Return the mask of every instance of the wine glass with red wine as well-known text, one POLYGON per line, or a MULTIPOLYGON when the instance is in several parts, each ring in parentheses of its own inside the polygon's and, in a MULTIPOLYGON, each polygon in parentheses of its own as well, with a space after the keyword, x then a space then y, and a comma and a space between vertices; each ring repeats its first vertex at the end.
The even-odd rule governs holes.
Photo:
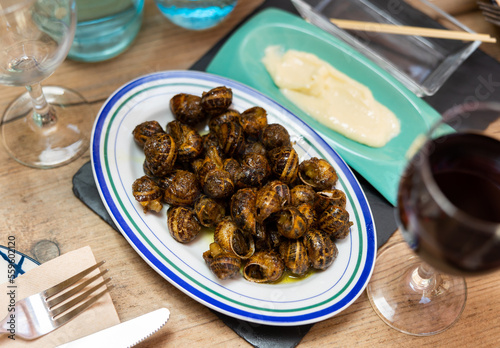
POLYGON ((388 247, 378 255, 373 276, 367 288, 368 296, 375 311, 388 325, 402 332, 415 335, 430 335, 444 331, 457 321, 465 306, 467 289, 464 277, 495 270, 500 267, 500 103, 487 102, 455 106, 444 114, 442 120, 431 128, 424 138, 416 141, 414 153, 400 180, 396 213, 403 236, 407 243, 396 243, 388 247))

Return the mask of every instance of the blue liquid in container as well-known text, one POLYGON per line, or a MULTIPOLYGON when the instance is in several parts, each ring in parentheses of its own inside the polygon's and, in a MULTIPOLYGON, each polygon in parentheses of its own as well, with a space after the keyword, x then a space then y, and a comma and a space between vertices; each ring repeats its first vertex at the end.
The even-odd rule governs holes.
POLYGON ((76 61, 93 62, 102 61, 115 57, 127 49, 136 37, 140 29, 142 22, 144 4, 144 0, 79 0, 77 4, 78 21, 75 36, 68 57, 76 61))
POLYGON ((201 30, 210 28, 220 23, 235 7, 237 0, 156 0, 157 7, 158 7, 165 17, 175 24, 186 29, 197 30, 201 30))

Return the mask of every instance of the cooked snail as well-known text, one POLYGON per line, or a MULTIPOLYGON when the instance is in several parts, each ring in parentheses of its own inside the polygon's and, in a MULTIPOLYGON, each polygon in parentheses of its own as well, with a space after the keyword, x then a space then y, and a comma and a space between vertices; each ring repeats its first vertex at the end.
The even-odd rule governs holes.
POLYGON ((177 241, 181 243, 187 243, 195 239, 201 230, 201 226, 196 218, 194 211, 191 208, 182 206, 171 206, 167 212, 167 222, 169 231, 172 237, 177 241))
POLYGON ((242 160, 239 174, 237 177, 237 182, 243 186, 261 187, 265 183, 271 172, 271 170, 267 159, 265 156, 255 153, 244 156, 242 160))
POLYGON ((218 139, 219 145, 222 151, 226 156, 233 157, 242 152, 244 144, 244 135, 241 127, 239 123, 233 122, 225 122, 216 127, 215 133, 218 139))
POLYGON ((231 177, 231 179, 235 185, 237 185, 237 181, 240 177, 241 173, 241 166, 239 162, 236 159, 232 158, 228 158, 224 160, 223 165, 223 169, 229 173, 231 177))
POLYGON ((337 179, 337 175, 335 169, 325 160, 314 157, 300 163, 299 170, 299 176, 301 180, 304 184, 312 186, 315 190, 323 190, 330 189, 335 186, 337 179))
POLYGON ((142 147, 143 147, 147 139, 154 134, 165 133, 165 132, 161 126, 157 121, 146 121, 136 126, 133 131, 133 136, 135 141, 142 147))
POLYGON ((215 275, 222 280, 226 279, 231 278, 239 274, 241 266, 241 259, 235 255, 228 252, 224 252, 220 246, 216 243, 211 243, 209 250, 203 253, 203 258, 211 271, 215 275))
POLYGON ((189 125, 193 126, 202 121, 207 117, 206 113, 203 109, 201 105, 201 97, 189 94, 182 93, 178 94, 171 98, 170 103, 170 108, 176 120, 189 125))
POLYGON ((320 213, 322 212, 331 206, 338 206, 342 208, 346 208, 346 196, 344 192, 338 189, 332 189, 328 190, 324 190, 316 193, 315 205, 315 209, 320 213))
POLYGON ((210 132, 202 136, 203 150, 206 154, 209 148, 214 148, 220 156, 223 154, 221 149, 219 145, 218 139, 214 132, 210 132))
POLYGON ((243 156, 247 155, 251 153, 256 153, 265 156, 266 154, 266 149, 262 143, 258 141, 246 141, 243 147, 243 150, 241 154, 243 156))
POLYGON ((175 120, 167 123, 167 132, 173 139, 176 144, 177 150, 177 160, 183 162, 187 162, 197 157, 202 153, 203 149, 203 143, 202 138, 196 130, 190 126, 182 123, 179 121, 175 120))
POLYGON ((296 206, 297 206, 303 203, 309 203, 314 204, 316 196, 316 193, 312 187, 308 185, 296 185, 290 190, 291 198, 291 205, 296 206))
POLYGON ((182 170, 175 170, 159 181, 160 186, 164 189, 164 202, 173 205, 191 206, 201 193, 196 175, 188 171, 182 170))
POLYGON ((207 92, 203 92, 201 98, 201 105, 203 109, 210 115, 214 115, 219 114, 227 110, 231 104, 233 95, 231 89, 224 86, 220 86, 212 89, 207 92))
POLYGON ((270 150, 277 147, 288 146, 290 145, 290 136, 288 132, 282 125, 278 124, 268 124, 262 131, 260 138, 261 143, 264 145, 267 150, 270 150))
POLYGON ((232 195, 234 191, 234 184, 231 179, 231 175, 226 171, 222 169, 215 169, 208 172, 204 177, 202 187, 205 194, 213 198, 226 198, 232 195))
POLYGON ((307 249, 300 238, 296 240, 288 240, 280 244, 279 248, 279 252, 283 260, 286 267, 291 273, 296 275, 301 276, 305 275, 308 270, 310 266, 310 262, 307 249))
POLYGON ((216 169, 223 170, 223 161, 219 154, 218 150, 214 147, 209 147, 206 151, 206 156, 201 162, 196 160, 192 164, 202 186, 205 184, 206 175, 210 172, 216 169))
POLYGON ((256 222, 257 224, 256 215, 256 194, 254 189, 250 188, 244 188, 239 190, 232 196, 230 204, 230 213, 233 220, 240 229, 249 234, 256 235, 256 222))
POLYGON ((159 186, 150 178, 148 176, 144 176, 135 180, 132 186, 133 194, 134 198, 143 206, 144 213, 146 213, 150 210, 157 212, 161 211, 163 207, 162 200, 163 196, 163 192, 159 186))
POLYGON ((201 225, 208 227, 214 227, 224 218, 225 214, 225 208, 223 204, 216 200, 212 198, 205 195, 201 195, 196 201, 194 205, 194 210, 197 217, 201 225))
POLYGON ((154 176, 163 177, 173 169, 177 155, 177 149, 175 143, 170 135, 164 133, 162 134, 155 134, 148 138, 144 145, 144 149, 146 164, 149 170, 154 176))
POLYGON ((288 186, 280 181, 272 181, 267 184, 257 191, 256 200, 256 212, 257 220, 261 223, 274 213, 275 213, 282 209, 289 199, 288 186))
POLYGON ((216 227, 214 234, 214 242, 218 244, 224 251, 231 252, 242 259, 247 259, 253 255, 255 251, 255 244, 252 236, 242 232, 230 217, 226 217, 216 227))
POLYGON ((275 251, 258 251, 248 260, 243 269, 243 275, 246 280, 258 283, 266 283, 278 281, 282 277, 285 267, 284 263, 280 256, 275 251))
POLYGON ((338 249, 329 236, 319 230, 311 229, 305 234, 304 239, 304 244, 307 248, 309 259, 313 268, 320 270, 324 270, 330 266, 334 261, 338 254, 338 249))
POLYGON ((349 221, 349 213, 343 208, 338 206, 332 205, 325 210, 320 216, 318 222, 318 227, 323 231, 330 235, 334 238, 338 239, 342 239, 348 236, 351 227, 353 223, 349 221))
POLYGON ((298 156, 295 150, 290 146, 284 146, 275 148, 269 151, 268 155, 271 168, 273 173, 277 179, 282 181, 287 184, 292 184, 296 180, 299 166, 298 156))
POLYGON ((304 216, 297 208, 293 207, 286 207, 281 210, 275 214, 276 218, 276 223, 278 231, 281 235, 287 238, 291 239, 295 239, 299 238, 304 235, 306 231, 308 226, 308 222, 304 216))
POLYGON ((267 114, 266 110, 261 107, 256 106, 246 110, 240 114, 240 123, 242 127, 244 132, 248 137, 252 138, 257 139, 262 131, 267 125, 267 114))
POLYGON ((315 226, 316 224, 317 219, 317 215, 316 211, 314 207, 311 203, 302 203, 296 207, 302 214, 305 218, 307 222, 307 228, 309 229, 315 226))
POLYGON ((229 109, 221 114, 217 114, 210 119, 208 123, 209 128, 211 132, 215 132, 221 124, 227 122, 236 123, 240 124, 240 113, 237 111, 233 109, 229 109))

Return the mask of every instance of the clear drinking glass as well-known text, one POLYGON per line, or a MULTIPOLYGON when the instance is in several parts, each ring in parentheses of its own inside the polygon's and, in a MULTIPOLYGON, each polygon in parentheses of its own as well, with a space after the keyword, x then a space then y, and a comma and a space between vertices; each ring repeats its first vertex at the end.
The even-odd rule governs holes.
POLYGON ((164 16, 173 23, 184 28, 194 30, 201 30, 210 28, 216 26, 230 14, 236 5, 237 0, 155 0, 157 6, 164 16))
POLYGON ((64 60, 70 48, 75 31, 76 17, 74 0, 1 0, 0 5, 0 84, 11 86, 25 86, 27 91, 9 105, 2 118, 1 129, 2 141, 10 156, 25 165, 38 168, 49 168, 64 165, 81 155, 89 147, 89 137, 92 125, 91 110, 84 98, 76 92, 65 88, 52 86, 42 88, 40 82, 49 77, 64 60))
POLYGON ((141 27, 143 15, 144 0, 76 0, 77 6, 77 23, 75 36, 70 50, 68 54, 69 58, 77 61, 94 62, 110 59, 124 52, 132 43, 136 37, 141 27))
POLYGON ((500 103, 490 102, 457 106, 444 114, 442 121, 435 125, 421 142, 420 148, 410 161, 401 179, 398 194, 397 215, 403 235, 407 243, 397 243, 387 248, 378 255, 373 276, 367 288, 368 296, 377 314, 390 326, 405 333, 416 335, 428 335, 441 332, 455 323, 462 312, 466 301, 466 285, 464 277, 494 270, 500 266, 500 103), (411 254, 408 244, 416 253, 411 254))

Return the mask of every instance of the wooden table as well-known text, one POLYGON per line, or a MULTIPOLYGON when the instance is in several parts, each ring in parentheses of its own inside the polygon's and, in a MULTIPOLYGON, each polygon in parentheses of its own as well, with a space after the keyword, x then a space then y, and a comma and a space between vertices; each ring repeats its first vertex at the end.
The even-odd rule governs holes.
MULTIPOLYGON (((55 242, 62 254, 89 244, 97 259, 105 259, 116 287, 111 294, 120 319, 124 321, 163 306, 169 308, 172 314, 169 323, 140 347, 193 346, 215 346, 242 347, 250 345, 218 319, 214 313, 178 290, 149 267, 120 234, 115 231, 75 197, 72 191, 72 177, 81 166, 90 159, 89 153, 70 164, 54 170, 36 170, 19 165, 2 149, 0 153, 0 194, 2 201, 0 244, 6 244, 8 236, 15 236, 18 250, 33 257, 39 241, 55 242)), ((80 92, 90 101, 96 114, 106 98, 120 85, 143 74, 170 69, 187 69, 233 27, 262 2, 253 0, 240 0, 234 12, 222 26, 202 32, 185 31, 169 23, 159 12, 151 0, 147 0, 143 27, 132 47, 120 56, 107 62, 88 64, 66 61, 44 84, 64 85, 80 92)), ((500 329, 497 318, 500 311, 500 272, 468 280, 468 300, 464 313, 456 325, 442 334, 421 338, 404 335, 386 326, 373 311, 365 293, 347 309, 335 317, 315 324, 300 344, 305 347, 358 346, 450 346, 500 346, 500 329)), ((488 32, 499 38, 497 29, 483 20, 473 0, 435 0, 445 9, 479 32, 488 32)), ((4 110, 12 99, 23 92, 23 88, 0 87, 0 113, 4 110)), ((499 44, 483 44, 481 48, 500 60, 499 44)), ((401 240, 397 232, 389 242, 401 240)))

